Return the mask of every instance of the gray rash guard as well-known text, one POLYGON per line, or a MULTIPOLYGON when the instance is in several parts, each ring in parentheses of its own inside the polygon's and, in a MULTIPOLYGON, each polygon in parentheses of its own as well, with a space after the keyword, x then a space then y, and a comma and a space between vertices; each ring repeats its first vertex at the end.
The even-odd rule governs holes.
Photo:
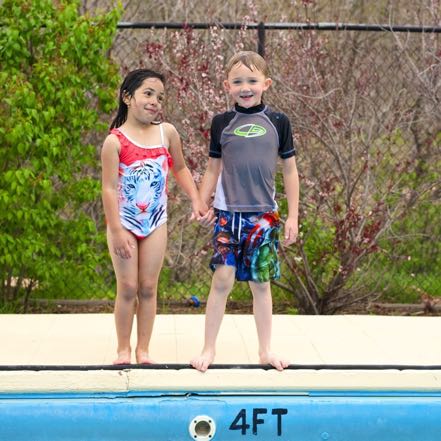
POLYGON ((248 109, 237 106, 232 110, 215 116, 212 121, 209 157, 222 159, 222 168, 217 185, 214 203, 214 208, 235 212, 265 212, 275 210, 277 206, 275 199, 275 178, 278 155, 283 159, 294 156, 296 152, 294 147, 291 126, 288 118, 284 113, 276 112, 263 104, 248 109))

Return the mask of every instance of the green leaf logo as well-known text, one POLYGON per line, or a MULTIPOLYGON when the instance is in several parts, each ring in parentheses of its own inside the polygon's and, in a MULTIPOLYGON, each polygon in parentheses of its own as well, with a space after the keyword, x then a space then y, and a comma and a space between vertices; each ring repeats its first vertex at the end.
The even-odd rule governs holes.
POLYGON ((266 131, 267 130, 263 127, 255 124, 248 124, 237 127, 234 131, 235 136, 247 137, 245 138, 257 137, 265 135, 266 131))

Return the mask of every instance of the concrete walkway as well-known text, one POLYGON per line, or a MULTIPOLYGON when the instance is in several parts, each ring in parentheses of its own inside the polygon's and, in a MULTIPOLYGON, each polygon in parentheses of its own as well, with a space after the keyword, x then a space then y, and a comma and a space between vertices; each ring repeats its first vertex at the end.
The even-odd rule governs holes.
MULTIPOLYGON (((441 364, 441 317, 329 316, 296 316, 280 315, 273 318, 273 350, 284 355, 294 364, 420 364, 424 365, 441 364)), ((111 364, 115 357, 116 341, 113 314, 90 314, 10 315, 0 315, 0 365, 92 365, 111 364)), ((159 363, 186 363, 200 351, 203 341, 204 315, 159 315, 156 320, 151 345, 151 357, 159 363)), ((217 357, 214 363, 237 364, 258 363, 256 330, 253 315, 226 315, 222 324, 218 340, 217 357)))

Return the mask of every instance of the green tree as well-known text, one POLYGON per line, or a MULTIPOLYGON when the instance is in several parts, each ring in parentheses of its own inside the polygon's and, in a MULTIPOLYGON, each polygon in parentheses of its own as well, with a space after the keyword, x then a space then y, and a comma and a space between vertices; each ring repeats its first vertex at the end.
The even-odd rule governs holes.
POLYGON ((80 1, 74 0, 4 0, 0 5, 0 92, 2 96, 0 107, 0 155, 1 159, 0 190, 0 306, 12 303, 26 305, 31 292, 43 291, 50 296, 73 296, 74 292, 92 293, 101 277, 100 270, 104 252, 103 237, 97 230, 97 222, 91 209, 99 198, 98 162, 96 148, 93 144, 93 135, 103 130, 106 125, 99 116, 112 111, 115 101, 115 91, 120 80, 117 67, 108 56, 122 9, 118 8, 92 16, 79 14, 80 1))

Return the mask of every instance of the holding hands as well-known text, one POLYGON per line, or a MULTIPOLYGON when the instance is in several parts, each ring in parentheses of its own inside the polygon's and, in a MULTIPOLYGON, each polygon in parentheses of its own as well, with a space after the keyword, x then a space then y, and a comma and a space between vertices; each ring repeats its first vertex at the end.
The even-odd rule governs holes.
POLYGON ((206 203, 199 197, 198 197, 193 200, 192 201, 192 213, 190 219, 191 220, 196 220, 198 221, 206 215, 209 209, 206 203))
POLYGON ((215 221, 215 216, 213 208, 211 208, 213 207, 209 208, 205 214, 197 219, 200 224, 204 227, 209 227, 213 225, 215 221))
POLYGON ((189 220, 195 220, 199 222, 203 227, 208 227, 214 224, 215 216, 213 208, 208 208, 207 204, 200 198, 198 198, 192 202, 192 214, 189 220))

